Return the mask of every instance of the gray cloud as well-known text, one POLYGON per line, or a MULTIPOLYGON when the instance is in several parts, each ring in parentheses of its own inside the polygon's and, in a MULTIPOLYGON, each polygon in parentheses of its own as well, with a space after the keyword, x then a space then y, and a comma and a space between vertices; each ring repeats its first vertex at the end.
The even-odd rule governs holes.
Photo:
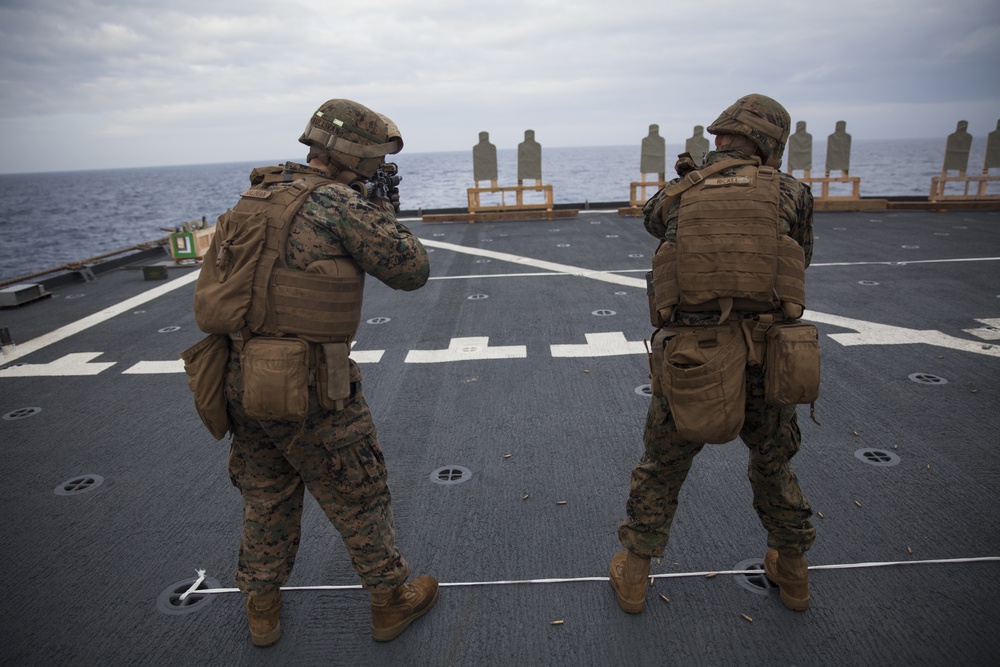
POLYGON ((311 110, 330 97, 353 98, 392 117, 404 132, 408 151, 469 149, 483 129, 499 147, 513 147, 531 126, 544 146, 636 144, 654 121, 668 140, 680 142, 695 124, 706 124, 739 95, 756 91, 774 96, 820 135, 844 118, 857 138, 946 136, 959 118, 969 120, 973 134, 991 131, 1000 112, 1000 6, 993 0, 957 0, 947 5, 927 0, 844 0, 840 2, 705 3, 653 0, 611 3, 588 0, 517 0, 471 3, 461 0, 389 0, 360 7, 313 0, 219 2, 92 0, 5 0, 0 9, 0 171, 22 171, 289 158, 302 152, 295 140, 311 110))

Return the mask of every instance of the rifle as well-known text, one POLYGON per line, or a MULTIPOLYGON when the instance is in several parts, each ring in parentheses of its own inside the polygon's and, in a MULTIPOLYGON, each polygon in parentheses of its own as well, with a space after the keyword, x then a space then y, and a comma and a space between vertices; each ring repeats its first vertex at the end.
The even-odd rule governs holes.
POLYGON ((398 204, 398 186, 402 178, 398 173, 398 166, 394 163, 385 163, 377 169, 371 180, 366 182, 360 181, 351 184, 352 188, 370 201, 385 200, 390 201, 396 208, 398 204), (397 195, 396 200, 391 197, 397 195))

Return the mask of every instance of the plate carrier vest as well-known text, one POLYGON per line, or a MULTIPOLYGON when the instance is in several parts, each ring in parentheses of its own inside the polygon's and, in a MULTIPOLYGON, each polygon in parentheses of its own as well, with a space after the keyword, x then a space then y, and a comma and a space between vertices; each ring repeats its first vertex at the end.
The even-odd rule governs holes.
POLYGON ((804 252, 800 245, 783 231, 779 214, 780 178, 774 167, 760 166, 757 158, 748 160, 726 159, 690 173, 667 189, 661 205, 664 215, 675 199, 681 198, 675 242, 662 241, 654 256, 652 264, 652 326, 661 327, 670 321, 675 311, 720 311, 720 323, 728 318, 732 310, 758 312, 781 311, 786 318, 796 319, 801 316, 805 303, 805 267, 804 252), (724 169, 736 169, 733 176, 711 177, 724 169))
POLYGON ((359 326, 365 274, 353 259, 348 255, 312 262, 305 271, 289 269, 285 261, 286 247, 292 220, 309 194, 319 187, 335 181, 318 175, 308 175, 296 179, 288 187, 267 189, 263 186, 286 181, 282 166, 253 169, 251 176, 252 187, 244 192, 236 205, 218 218, 215 237, 205 256, 202 271, 196 285, 194 310, 199 327, 207 333, 228 334, 233 340, 245 340, 255 335, 272 336, 293 336, 314 343, 345 343, 349 346, 359 326))

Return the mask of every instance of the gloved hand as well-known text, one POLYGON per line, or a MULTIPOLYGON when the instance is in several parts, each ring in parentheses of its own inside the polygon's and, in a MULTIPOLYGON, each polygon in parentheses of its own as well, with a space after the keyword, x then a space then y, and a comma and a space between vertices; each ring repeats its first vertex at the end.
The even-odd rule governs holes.
POLYGON ((400 210, 400 198, 399 191, 398 187, 393 186, 389 191, 388 196, 388 200, 392 207, 395 213, 398 214, 400 210))
POLYGON ((398 192, 390 194, 388 199, 380 199, 374 200, 374 203, 381 207, 384 211, 389 213, 398 214, 400 209, 400 201, 398 192))

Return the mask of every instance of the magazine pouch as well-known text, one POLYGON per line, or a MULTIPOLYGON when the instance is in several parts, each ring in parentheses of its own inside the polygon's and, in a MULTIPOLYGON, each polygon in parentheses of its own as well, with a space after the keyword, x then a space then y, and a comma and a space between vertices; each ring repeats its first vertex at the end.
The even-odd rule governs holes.
POLYGON ((224 391, 225 370, 229 352, 227 336, 217 334, 211 334, 181 353, 189 387, 193 394, 196 410, 203 423, 216 440, 221 440, 231 428, 224 391))
POLYGON ((700 327, 680 332, 670 340, 664 351, 662 380, 664 396, 668 402, 680 438, 690 441, 717 444, 726 443, 736 438, 743 426, 746 394, 745 381, 747 350, 743 334, 738 325, 728 324, 719 326, 700 327))
POLYGON ((676 330, 660 329, 654 332, 651 342, 651 351, 647 354, 650 368, 651 387, 651 393, 658 398, 664 398, 662 377, 664 366, 663 362, 665 349, 671 339, 677 334, 676 330))
POLYGON ((351 393, 350 367, 349 360, 350 346, 346 343, 328 343, 317 346, 317 349, 322 351, 316 367, 316 389, 317 399, 321 407, 327 410, 342 410, 351 393))
POLYGON ((254 337, 245 343, 240 357, 244 381, 243 407, 248 416, 255 419, 303 421, 308 414, 309 396, 309 344, 305 341, 293 338, 254 337))
POLYGON ((818 398, 820 381, 820 355, 817 329, 814 325, 798 322, 773 324, 768 331, 765 364, 765 401, 774 406, 814 403, 818 398))

